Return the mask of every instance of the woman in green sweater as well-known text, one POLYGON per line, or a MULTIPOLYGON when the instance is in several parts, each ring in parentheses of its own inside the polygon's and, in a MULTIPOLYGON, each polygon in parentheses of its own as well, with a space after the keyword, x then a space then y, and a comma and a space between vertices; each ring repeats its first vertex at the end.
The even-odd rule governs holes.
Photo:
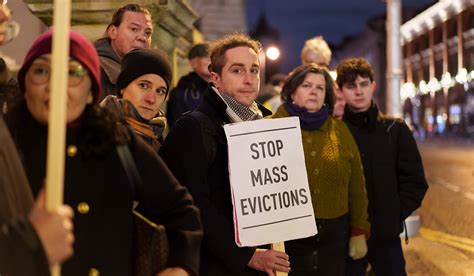
POLYGON ((369 234, 370 226, 368 222, 367 207, 368 202, 365 187, 365 181, 358 148, 348 128, 343 122, 331 117, 334 100, 334 83, 327 69, 314 64, 306 64, 298 67, 289 75, 282 90, 281 95, 284 104, 279 107, 272 118, 279 118, 293 116, 298 116, 300 120, 307 173, 318 230, 318 234, 312 237, 286 242, 286 250, 291 259, 292 275, 344 275, 347 255, 355 259, 361 258, 367 253, 366 240, 369 234))

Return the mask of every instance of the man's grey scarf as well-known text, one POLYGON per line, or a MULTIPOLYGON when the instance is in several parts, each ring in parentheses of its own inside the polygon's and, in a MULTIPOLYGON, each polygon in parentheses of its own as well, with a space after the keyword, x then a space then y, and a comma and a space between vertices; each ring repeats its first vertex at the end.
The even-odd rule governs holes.
POLYGON ((254 101, 250 107, 248 107, 239 103, 233 98, 227 94, 221 93, 215 88, 213 87, 214 91, 222 98, 224 102, 227 106, 226 113, 230 120, 230 121, 234 123, 244 121, 250 121, 264 118, 262 114, 258 107, 257 103, 254 101))

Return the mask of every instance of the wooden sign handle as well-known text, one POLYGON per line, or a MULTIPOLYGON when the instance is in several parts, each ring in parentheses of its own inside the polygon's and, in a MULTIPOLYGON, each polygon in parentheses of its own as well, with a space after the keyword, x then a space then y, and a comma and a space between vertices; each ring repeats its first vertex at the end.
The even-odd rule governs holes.
MULTIPOLYGON (((272 243, 271 248, 271 249, 276 251, 285 252, 285 247, 284 242, 280 242, 276 243, 272 243)), ((276 271, 276 276, 288 276, 288 273, 284 272, 276 271)))
MULTIPOLYGON (((54 7, 52 49, 52 57, 51 62, 52 74, 50 79, 51 85, 50 107, 48 123, 48 139, 47 160, 46 183, 47 187, 46 192, 46 206, 48 210, 55 210, 59 208, 63 202, 65 149, 66 131, 66 111, 68 80, 67 74, 69 58, 69 36, 71 5, 71 0, 54 0, 54 7)), ((52 276, 58 276, 61 274, 59 265, 54 265, 50 268, 52 276)))

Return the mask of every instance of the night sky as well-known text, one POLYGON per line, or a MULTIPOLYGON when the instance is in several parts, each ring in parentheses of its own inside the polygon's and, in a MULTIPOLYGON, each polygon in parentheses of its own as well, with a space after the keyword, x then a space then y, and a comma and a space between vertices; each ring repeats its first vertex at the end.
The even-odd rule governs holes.
MULTIPOLYGON (((368 19, 377 16, 384 15, 386 10, 386 3, 379 0, 276 0, 247 0, 247 22, 249 31, 252 31, 256 24, 259 15, 264 12, 270 25, 275 28, 280 32, 281 53, 281 72, 287 73, 296 66, 300 64, 300 52, 306 39, 313 37, 317 35, 322 35, 330 44, 337 45, 342 41, 345 36, 354 35, 362 31, 368 19)), ((428 6, 437 1, 429 0, 402 0, 402 8, 408 7, 420 9, 428 6)))

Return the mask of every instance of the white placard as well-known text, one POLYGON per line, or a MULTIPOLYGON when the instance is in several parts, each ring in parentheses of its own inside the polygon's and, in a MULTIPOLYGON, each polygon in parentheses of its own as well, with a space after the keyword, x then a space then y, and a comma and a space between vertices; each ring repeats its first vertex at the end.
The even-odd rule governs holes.
POLYGON ((229 163, 229 170, 234 212, 234 219, 235 239, 238 246, 255 246, 302 238, 315 235, 317 231, 308 183, 300 127, 299 118, 295 117, 276 119, 268 119, 224 125, 228 143, 229 163))

